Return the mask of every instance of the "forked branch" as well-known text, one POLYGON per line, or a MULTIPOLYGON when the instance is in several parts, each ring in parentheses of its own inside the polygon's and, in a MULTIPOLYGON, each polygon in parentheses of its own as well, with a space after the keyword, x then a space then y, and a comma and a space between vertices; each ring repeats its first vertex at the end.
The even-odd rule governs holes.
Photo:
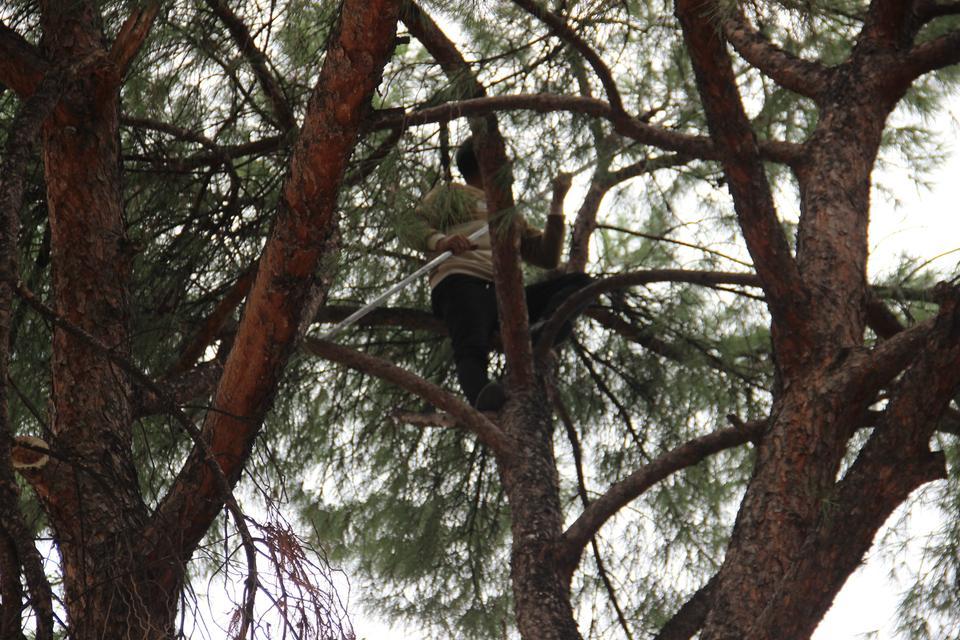
POLYGON ((382 379, 422 398, 455 418, 458 425, 475 434, 481 442, 501 457, 509 455, 511 450, 508 438, 495 423, 457 397, 422 378, 383 359, 372 356, 326 341, 308 337, 304 341, 302 347, 305 352, 343 365, 365 374, 382 379))
POLYGON ((909 82, 926 73, 947 67, 954 64, 960 63, 960 28, 932 40, 915 46, 906 57, 903 68, 905 75, 904 80, 909 82))
MULTIPOLYGON (((697 85, 712 138, 718 149, 742 232, 767 298, 767 304, 776 326, 779 346, 789 343, 790 348, 777 350, 782 354, 806 352, 812 341, 806 313, 807 291, 776 212, 772 194, 760 156, 757 143, 739 94, 730 58, 714 23, 705 13, 702 0, 677 0, 675 6, 696 78, 697 85)), ((791 362, 781 361, 782 366, 789 367, 791 362)))
POLYGON ((109 56, 115 67, 118 80, 123 77, 145 41, 160 10, 160 3, 155 1, 149 3, 143 8, 134 9, 122 26, 111 48, 109 56))
POLYGON ((603 86, 612 111, 617 116, 626 115, 618 88, 609 68, 598 54, 567 22, 564 18, 541 6, 533 0, 512 0, 515 4, 537 18, 549 27, 553 32, 577 51, 586 59, 600 80, 603 86))
POLYGON ((930 481, 947 477, 943 452, 932 452, 929 447, 930 437, 951 400, 960 389, 960 288, 942 285, 942 304, 920 354, 890 390, 890 399, 876 427, 854 462, 827 500, 815 527, 748 638, 754 640, 772 636, 805 637, 811 633, 850 574, 855 570, 870 547, 877 532, 893 511, 904 502, 912 491, 930 481))
MULTIPOLYGON (((215 396, 215 408, 207 413, 202 434, 231 485, 238 481, 282 377, 287 362, 300 336, 299 327, 316 292, 324 293, 330 282, 317 274, 321 258, 335 249, 336 207, 343 176, 371 97, 382 76, 382 69, 391 52, 401 0, 345 0, 340 13, 340 28, 331 42, 291 160, 291 168, 284 186, 276 223, 260 260, 260 267, 215 396), (367 34, 364 38, 352 37, 359 33, 367 34)), ((159 540, 152 559, 157 562, 185 562, 222 508, 222 497, 201 448, 195 448, 153 515, 154 529, 176 527, 181 536, 159 540)), ((173 574, 157 577, 165 583, 178 578, 173 574)))
POLYGON ((739 7, 732 15, 723 19, 722 24, 725 37, 746 61, 784 88, 819 102, 827 88, 830 72, 821 64, 804 60, 778 47, 755 29, 739 7))
POLYGON ((290 130, 296 127, 296 121, 293 112, 278 80, 268 67, 266 55, 257 46, 249 29, 240 17, 236 15, 223 0, 206 0, 207 4, 227 28, 237 47, 252 69, 269 102, 280 127, 284 131, 290 130))
POLYGON ((602 496, 590 504, 563 534, 558 550, 557 558, 571 571, 575 567, 584 548, 604 524, 624 507, 654 485, 677 471, 697 464, 711 455, 723 450, 739 446, 760 437, 766 422, 758 421, 745 424, 741 427, 726 428, 694 439, 669 451, 610 487, 602 496))

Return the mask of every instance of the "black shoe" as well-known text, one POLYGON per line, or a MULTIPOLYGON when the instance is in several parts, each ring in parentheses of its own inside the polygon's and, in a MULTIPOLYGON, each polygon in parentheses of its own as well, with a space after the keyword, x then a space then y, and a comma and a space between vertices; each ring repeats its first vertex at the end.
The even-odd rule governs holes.
POLYGON ((475 401, 474 405, 477 410, 482 412, 491 411, 499 411, 506 402, 506 394, 503 385, 498 382, 488 382, 480 391, 475 401))

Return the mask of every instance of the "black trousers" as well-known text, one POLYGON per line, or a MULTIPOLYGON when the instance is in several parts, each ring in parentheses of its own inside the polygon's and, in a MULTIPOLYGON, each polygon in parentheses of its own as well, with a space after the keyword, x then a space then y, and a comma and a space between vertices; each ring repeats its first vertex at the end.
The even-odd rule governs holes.
MULTIPOLYGON (((480 390, 490 381, 487 372, 492 338, 498 326, 498 317, 494 286, 492 282, 468 275, 454 274, 447 277, 433 289, 431 298, 434 313, 445 321, 452 343, 458 380, 466 398, 473 405, 480 390)), ((530 323, 546 318, 570 295, 591 282, 591 278, 584 273, 572 273, 524 287, 530 323)))

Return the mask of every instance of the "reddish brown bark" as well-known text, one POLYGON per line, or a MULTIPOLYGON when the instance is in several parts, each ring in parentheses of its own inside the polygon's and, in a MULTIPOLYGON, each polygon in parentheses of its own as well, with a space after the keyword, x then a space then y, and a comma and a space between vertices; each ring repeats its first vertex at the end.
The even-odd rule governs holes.
MULTIPOLYGON (((349 155, 354 147, 371 95, 379 83, 383 66, 392 50, 400 1, 384 0, 373 2, 345 2, 338 32, 329 49, 292 158, 275 228, 261 258, 258 272, 215 398, 215 410, 207 416, 203 433, 229 481, 236 483, 265 414, 269 408, 286 363, 297 342, 311 298, 327 290, 329 274, 316 274, 320 258, 336 250, 336 199, 349 155)), ((154 546, 150 555, 159 582, 170 589, 182 579, 183 565, 223 505, 221 491, 201 452, 193 453, 155 515, 146 540, 154 546)))
MULTIPOLYGON (((870 175, 887 115, 906 87, 891 78, 887 47, 894 46, 891 23, 902 23, 897 3, 875 3, 870 20, 851 59, 828 73, 815 69, 821 110, 816 131, 805 146, 804 161, 794 164, 801 185, 801 218, 796 262, 790 259, 775 230, 776 221, 721 41, 700 2, 680 0, 677 5, 711 131, 719 146, 728 148, 724 165, 743 230, 773 315, 774 347, 782 388, 775 393, 769 428, 759 446, 754 474, 742 503, 701 638, 807 637, 856 563, 838 562, 839 556, 860 558, 888 512, 918 485, 938 476, 938 462, 922 446, 899 458, 888 448, 884 464, 872 468, 870 477, 883 495, 870 517, 851 503, 848 508, 861 515, 857 536, 834 529, 826 536, 820 525, 824 504, 835 491, 835 478, 848 441, 877 392, 908 364, 930 327, 918 327, 864 358, 854 350, 862 348, 868 314, 883 334, 894 335, 898 326, 867 297, 866 271, 870 175), (896 480, 884 472, 898 465, 904 465, 896 480)), ((750 47, 767 46, 743 34, 731 33, 750 58, 750 47)), ((906 429, 914 433, 933 427, 925 419, 906 429)), ((760 69, 790 83, 779 68, 760 69)), ((899 398, 890 406, 911 406, 916 402, 899 398)), ((860 453, 864 464, 873 454, 860 453)))
POLYGON ((677 0, 676 13, 681 23, 711 135, 718 148, 742 233, 767 297, 766 301, 773 320, 773 334, 780 365, 789 368, 799 366, 794 357, 807 353, 813 344, 804 315, 808 312, 807 292, 777 216, 765 171, 761 163, 757 143, 739 96, 730 60, 716 25, 707 17, 708 5, 701 0, 677 0))
MULTIPOLYGON (((140 585, 135 577, 137 564, 130 547, 147 518, 131 456, 130 382, 123 371, 62 329, 54 329, 52 364, 53 446, 70 460, 43 501, 53 527, 63 563, 65 605, 75 638, 83 640, 110 635, 114 637, 160 637, 171 632, 173 608, 170 601, 158 600, 149 585, 140 585)), ((57 313, 121 354, 129 353, 127 326, 127 286, 131 253, 124 224, 120 184, 118 123, 119 87, 118 69, 108 57, 95 2, 45 4, 41 18, 46 58, 80 63, 42 132, 43 156, 50 222, 53 300, 57 313)))
POLYGON ((48 67, 39 50, 10 28, 0 21, 0 82, 9 87, 22 97, 28 97, 35 89, 41 80, 48 67))

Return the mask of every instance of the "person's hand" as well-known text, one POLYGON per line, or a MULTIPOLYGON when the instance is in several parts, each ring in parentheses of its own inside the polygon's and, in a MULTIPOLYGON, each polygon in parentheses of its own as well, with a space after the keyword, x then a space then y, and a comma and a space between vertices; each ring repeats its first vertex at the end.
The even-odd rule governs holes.
POLYGON ((572 174, 561 172, 553 179, 553 192, 551 205, 549 215, 555 215, 563 217, 563 205, 565 197, 571 186, 572 182, 572 174))
POLYGON ((441 253, 446 251, 450 251, 456 255, 477 248, 477 245, 473 244, 466 236, 459 235, 454 235, 446 236, 437 242, 435 246, 435 250, 441 253))

